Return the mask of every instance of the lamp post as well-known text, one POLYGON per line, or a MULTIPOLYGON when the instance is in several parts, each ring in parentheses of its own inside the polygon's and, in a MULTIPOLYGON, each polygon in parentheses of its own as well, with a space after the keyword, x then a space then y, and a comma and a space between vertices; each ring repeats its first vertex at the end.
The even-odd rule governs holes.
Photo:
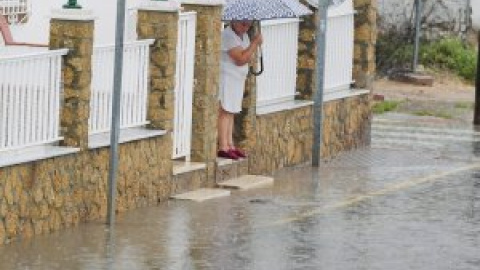
POLYGON ((67 4, 63 5, 63 8, 68 9, 80 9, 83 7, 77 4, 77 0, 68 0, 67 4))
POLYGON ((471 15, 472 25, 473 29, 477 31, 478 52, 477 61, 476 79, 475 90, 475 99, 474 114, 473 125, 480 125, 480 0, 470 1, 471 9, 470 17, 471 15))
POLYGON ((421 27, 421 20, 423 5, 422 0, 415 0, 415 31, 414 48, 414 52, 412 66, 412 72, 416 74, 418 63, 419 47, 420 43, 421 27))

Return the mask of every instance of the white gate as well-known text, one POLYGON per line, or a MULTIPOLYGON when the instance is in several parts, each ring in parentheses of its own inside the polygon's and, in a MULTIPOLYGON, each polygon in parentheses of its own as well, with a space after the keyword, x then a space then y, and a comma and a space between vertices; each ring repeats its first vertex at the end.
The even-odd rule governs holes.
MULTIPOLYGON (((122 90, 121 101, 120 128, 138 127, 147 124, 148 77, 149 67, 149 47, 153 42, 153 40, 142 40, 125 43, 124 52, 124 58, 122 76, 122 90)), ((114 54, 116 49, 113 45, 95 47, 92 59, 92 89, 90 105, 89 134, 101 133, 110 131, 111 123, 111 114, 113 99, 114 54)))
POLYGON ((190 158, 191 145, 192 123, 193 89, 195 54, 196 15, 196 12, 181 13, 179 21, 176 68, 175 104, 174 122, 173 129, 173 159, 184 157, 188 161, 190 158))
POLYGON ((296 75, 298 47, 299 19, 276 19, 262 22, 263 48, 264 71, 261 76, 256 77, 257 83, 257 106, 265 105, 275 103, 286 101, 294 99, 296 88, 296 75))
POLYGON ((346 0, 341 5, 330 7, 328 11, 328 18, 326 51, 325 68, 325 83, 324 87, 325 93, 330 93, 349 89, 353 81, 352 77, 353 61, 354 39, 354 12, 352 0, 346 0))

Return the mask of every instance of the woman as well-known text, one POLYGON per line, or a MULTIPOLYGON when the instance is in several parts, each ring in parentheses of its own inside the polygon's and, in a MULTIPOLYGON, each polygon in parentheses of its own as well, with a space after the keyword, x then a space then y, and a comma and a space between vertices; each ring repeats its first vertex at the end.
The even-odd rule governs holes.
POLYGON ((247 157, 245 153, 239 149, 235 147, 233 140, 234 120, 234 114, 241 112, 241 108, 246 79, 248 72, 248 64, 252 59, 258 46, 262 44, 262 37, 259 33, 250 41, 248 37, 247 32, 252 25, 252 21, 232 21, 229 27, 225 28, 222 34, 221 76, 220 77, 220 89, 219 96, 220 104, 218 122, 218 139, 219 147, 218 156, 223 158, 236 159, 247 157))

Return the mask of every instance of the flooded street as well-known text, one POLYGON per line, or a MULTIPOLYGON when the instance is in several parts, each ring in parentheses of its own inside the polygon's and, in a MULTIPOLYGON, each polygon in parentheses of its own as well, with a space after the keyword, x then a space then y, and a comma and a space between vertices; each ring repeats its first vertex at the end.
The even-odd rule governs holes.
POLYGON ((154 207, 135 210, 119 216, 115 228, 110 230, 101 222, 91 223, 49 235, 45 235, 0 247, 0 269, 169 269, 273 269, 277 270, 338 269, 390 269, 436 269, 480 269, 480 164, 475 147, 480 135, 466 129, 419 125, 416 134, 405 135, 408 122, 389 127, 389 120, 374 123, 372 147, 347 153, 324 165, 318 170, 307 167, 283 169, 275 177, 275 186, 248 191, 236 191, 229 197, 198 203, 182 201, 170 201, 154 207))

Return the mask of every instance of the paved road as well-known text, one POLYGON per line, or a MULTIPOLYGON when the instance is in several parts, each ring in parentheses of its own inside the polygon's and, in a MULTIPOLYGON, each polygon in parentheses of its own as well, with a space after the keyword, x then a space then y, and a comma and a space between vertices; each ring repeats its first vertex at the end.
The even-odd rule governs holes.
POLYGON ((36 237, 30 241, 16 243, 0 248, 0 269, 227 269, 303 270, 314 269, 340 270, 357 269, 374 270, 378 269, 475 270, 480 269, 480 167, 476 146, 477 134, 466 127, 454 127, 426 119, 412 119, 394 116, 375 119, 372 135, 372 147, 345 154, 315 170, 308 168, 289 168, 278 173, 273 187, 244 192, 235 192, 231 197, 199 203, 172 201, 155 207, 136 210, 120 217, 115 229, 110 231, 101 223, 92 223, 54 234, 36 237), (415 124, 420 128, 410 130, 415 124))

